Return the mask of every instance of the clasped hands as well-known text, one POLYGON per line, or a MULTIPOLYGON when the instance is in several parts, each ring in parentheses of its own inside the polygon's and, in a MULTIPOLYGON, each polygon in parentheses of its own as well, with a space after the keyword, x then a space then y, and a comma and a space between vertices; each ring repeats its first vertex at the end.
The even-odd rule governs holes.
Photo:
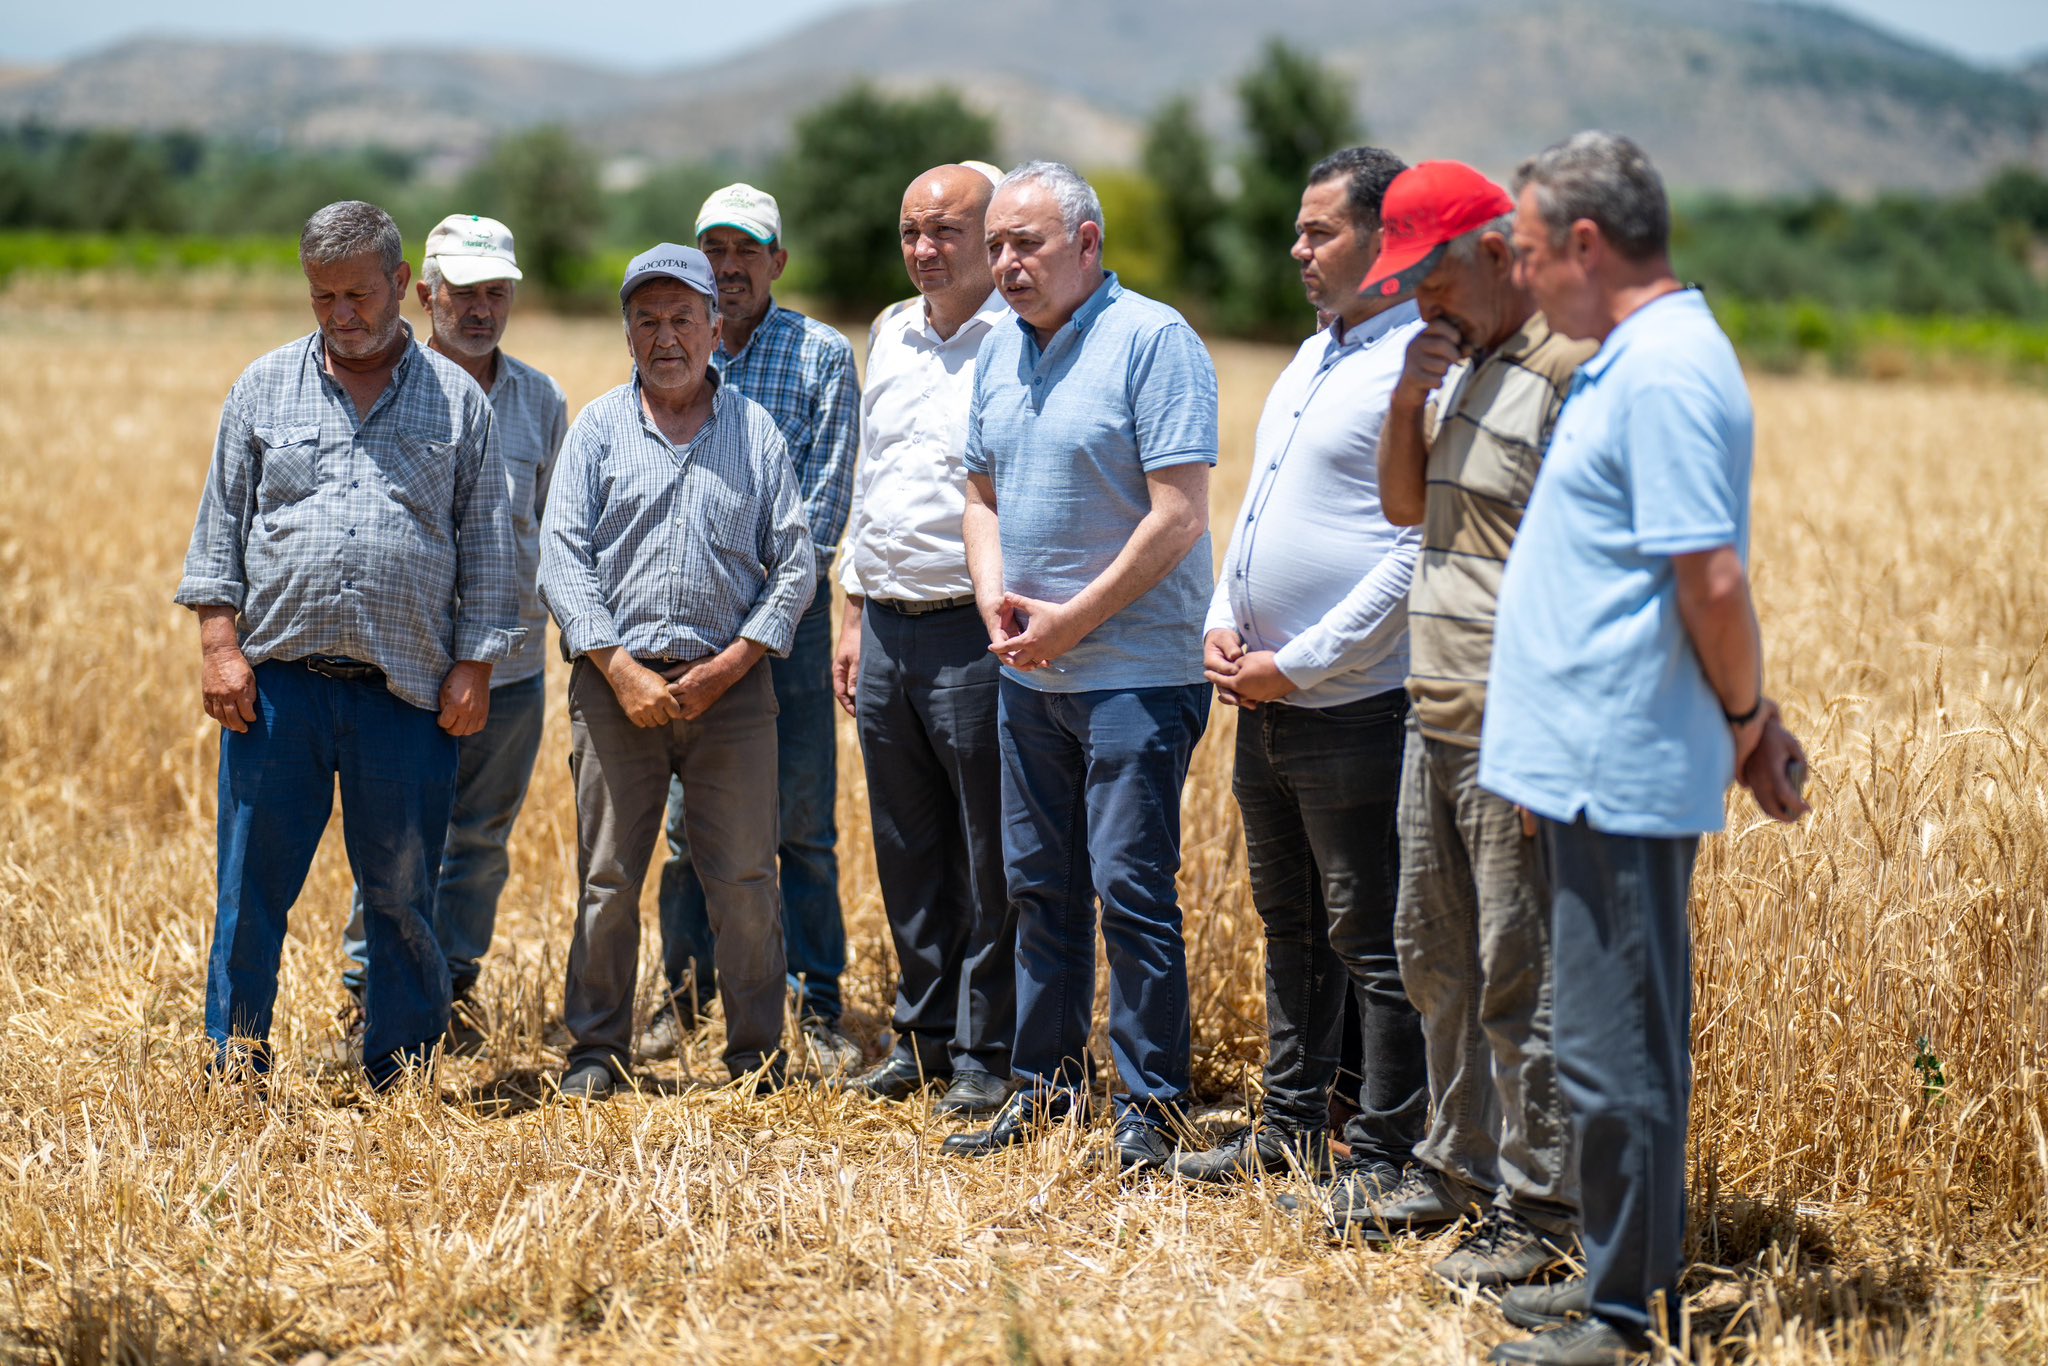
POLYGON ((629 720, 640 728, 656 728, 678 720, 694 721, 702 717, 756 661, 739 648, 747 642, 741 641, 723 651, 699 660, 681 663, 659 673, 616 648, 600 666, 629 720))
POLYGON ((1217 690, 1219 699, 1226 705, 1253 711, 1262 703, 1280 700, 1298 690, 1297 686, 1278 668, 1275 651, 1250 651, 1236 632, 1223 627, 1207 633, 1204 642, 1204 676, 1217 690))
POLYGON ((987 648, 1006 666, 1023 672, 1052 667, 1058 659, 1076 646, 1094 627, 1072 603, 1057 603, 1005 592, 993 613, 983 611, 992 644, 987 648))

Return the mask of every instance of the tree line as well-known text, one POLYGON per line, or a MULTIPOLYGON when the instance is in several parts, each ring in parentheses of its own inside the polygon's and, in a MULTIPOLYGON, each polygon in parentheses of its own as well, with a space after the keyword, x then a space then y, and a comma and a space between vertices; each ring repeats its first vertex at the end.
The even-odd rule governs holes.
MULTIPOLYGON (((559 127, 513 133, 454 181, 433 178, 420 157, 379 148, 326 152, 244 146, 180 133, 61 131, 31 124, 0 132, 0 230, 234 236, 293 234, 310 207, 342 197, 371 198, 411 225, 454 211, 490 212, 514 225, 530 276, 561 303, 602 299, 622 257, 656 239, 687 239, 698 202, 730 179, 753 179, 778 193, 793 246, 791 288, 851 317, 904 294, 893 223, 902 187, 922 169, 945 160, 1000 159, 995 123, 946 89, 901 98, 856 85, 797 120, 789 150, 772 164, 679 164, 652 168, 611 188, 599 177, 600 155, 559 127)), ((1187 96, 1167 101, 1150 119, 1137 169, 1079 168, 1093 177, 1106 205, 1108 260, 1133 287, 1176 303, 1204 328, 1241 336, 1299 337, 1308 320, 1294 265, 1285 255, 1306 169, 1328 151, 1366 138, 1345 83, 1304 54, 1273 41, 1237 84, 1235 135, 1219 138, 1187 96)), ((1674 227, 1675 264, 1716 298, 1762 306, 1911 318, 1962 317, 2048 324, 2048 177, 2013 167, 1973 193, 1949 197, 1895 193, 1860 202, 1825 192, 1769 198, 1679 196, 1674 227)))

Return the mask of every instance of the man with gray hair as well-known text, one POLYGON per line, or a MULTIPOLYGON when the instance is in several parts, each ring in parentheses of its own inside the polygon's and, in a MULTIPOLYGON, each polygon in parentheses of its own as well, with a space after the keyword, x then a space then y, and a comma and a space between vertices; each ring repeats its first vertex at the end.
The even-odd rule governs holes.
POLYGON ((396 224, 376 206, 351 200, 324 207, 305 223, 299 252, 318 329, 254 362, 231 389, 176 599, 199 617, 204 708, 220 725, 218 894, 205 1014, 215 1070, 264 1075, 285 926, 327 822, 338 774, 349 858, 362 891, 367 944, 362 1067, 379 1090, 428 1062, 449 1021, 450 977, 432 928, 435 882, 448 828, 461 740, 487 723, 492 669, 520 639, 515 550, 488 399, 460 366, 416 344, 401 315, 409 274, 396 224))
POLYGON ((985 238, 997 287, 1017 316, 992 330, 978 354, 964 455, 969 476, 963 532, 977 608, 1002 672, 998 697, 1005 863, 1017 924, 1017 1016, 1011 1067, 1020 1087, 987 1130, 948 1138, 946 1152, 982 1157, 1027 1139, 1038 1126, 1086 1112, 1098 895, 1111 980, 1110 1037, 1125 1091, 1117 1097, 1114 1156, 1122 1169, 1158 1169, 1171 1158, 1170 1126, 1189 1087, 1191 1016, 1178 892, 1181 792, 1209 702, 1201 671, 1201 624, 1211 584, 1207 477, 1218 450, 1216 373, 1198 336, 1174 310, 1126 290, 1102 264, 1103 219, 1096 192, 1066 165, 1032 161, 1003 178, 986 215, 985 238))
POLYGON ((1480 748, 1479 785, 1534 814, 1551 887, 1555 1058, 1579 1153, 1585 1278, 1560 1285, 1516 1287, 1502 1301, 1511 1322, 1550 1330, 1494 1349, 1493 1361, 1561 1366, 1616 1361, 1649 1349, 1652 1330, 1675 1326, 1684 1223, 1691 1000, 1688 890, 1700 836, 1723 828, 1727 783, 1738 777, 1768 816, 1789 822, 1803 813, 1804 755, 1764 690, 1763 649, 1747 581, 1753 419, 1739 361, 1702 297, 1676 280, 1668 258, 1669 214, 1661 177, 1633 141, 1606 133, 1582 133, 1522 164, 1514 236, 1518 276, 1558 333, 1600 343, 1573 382, 1502 581, 1480 748))
MULTIPOLYGON (((490 398, 497 446, 508 479, 524 638, 493 671, 488 718, 482 730, 462 739, 453 810, 439 872, 433 924, 449 964, 453 992, 448 1048, 457 1055, 475 1053, 483 1043, 480 1013, 470 1001, 494 930, 498 901, 508 876, 507 841, 524 800, 540 746, 544 718, 546 613, 537 592, 540 526, 553 465, 567 428, 566 399, 554 379, 501 350, 521 277, 512 234, 502 222, 479 215, 453 214, 440 221, 427 237, 417 296, 432 325, 427 346, 468 373, 490 398)), ((344 941, 351 965, 343 980, 360 1015, 366 949, 362 893, 357 887, 344 941)))

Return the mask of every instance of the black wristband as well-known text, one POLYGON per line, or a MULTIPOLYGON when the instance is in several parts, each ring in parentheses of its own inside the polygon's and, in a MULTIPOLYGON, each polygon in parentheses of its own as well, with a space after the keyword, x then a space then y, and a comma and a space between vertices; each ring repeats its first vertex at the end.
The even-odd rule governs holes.
POLYGON ((1764 703, 1764 698, 1760 695, 1758 699, 1749 710, 1739 715, 1727 712, 1724 707, 1724 716, 1730 726, 1738 729, 1752 722, 1759 714, 1764 703))

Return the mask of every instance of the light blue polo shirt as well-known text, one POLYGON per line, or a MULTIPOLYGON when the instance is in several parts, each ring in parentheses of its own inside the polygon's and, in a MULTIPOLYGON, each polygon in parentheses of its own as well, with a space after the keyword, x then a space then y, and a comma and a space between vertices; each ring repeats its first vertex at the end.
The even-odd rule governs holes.
POLYGON ((1672 837, 1719 831, 1733 762, 1732 735, 1680 617, 1673 557, 1733 545, 1747 561, 1753 422, 1748 392, 1735 353, 1697 290, 1662 296, 1626 318, 1578 373, 1557 425, 1502 581, 1482 738, 1479 781, 1485 788, 1554 821, 1570 822, 1583 813, 1590 826, 1610 834, 1672 837))
MULTIPOLYGON (((967 469, 990 476, 995 486, 1005 590, 1048 601, 1069 601, 1113 563, 1150 507, 1146 474, 1181 463, 1217 463, 1217 378, 1205 346, 1181 316, 1170 307, 1123 289, 1113 272, 1042 350, 1032 327, 1020 318, 993 328, 978 354, 965 452, 967 469)), ((1173 571, 1048 668, 1005 675, 1041 691, 1070 692, 1202 683, 1202 625, 1212 586, 1211 538, 1206 534, 1173 571)))

